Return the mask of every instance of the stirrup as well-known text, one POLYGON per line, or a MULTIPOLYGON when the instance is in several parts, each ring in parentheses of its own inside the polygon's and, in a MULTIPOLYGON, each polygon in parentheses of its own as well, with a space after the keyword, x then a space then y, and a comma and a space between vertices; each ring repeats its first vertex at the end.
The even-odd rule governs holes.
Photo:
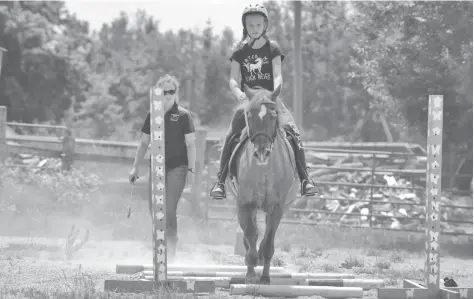
POLYGON ((224 199, 226 198, 225 185, 224 183, 216 182, 213 186, 209 194, 209 196, 215 199, 224 199), (219 191, 215 191, 216 188, 220 188, 221 190, 222 191, 218 193, 222 193, 222 195, 218 196, 212 193, 215 193, 219 191))
POLYGON ((319 192, 318 188, 317 188, 315 183, 310 179, 303 179, 301 183, 301 196, 312 196, 319 193, 319 192), (311 184, 313 187, 314 191, 312 192, 305 192, 304 187, 305 184, 311 184))

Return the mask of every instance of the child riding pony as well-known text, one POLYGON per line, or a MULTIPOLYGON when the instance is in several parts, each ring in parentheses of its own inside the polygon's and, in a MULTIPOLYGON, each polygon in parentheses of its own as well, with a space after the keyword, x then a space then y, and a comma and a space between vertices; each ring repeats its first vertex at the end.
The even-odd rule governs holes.
MULTIPOLYGON (((278 46, 274 41, 270 41, 266 35, 266 31, 268 27, 268 12, 262 4, 247 6, 242 13, 243 35, 231 57, 230 89, 239 101, 248 101, 247 95, 243 92, 244 84, 251 88, 258 87, 273 91, 276 86, 282 86, 281 63, 285 57, 278 46)), ((291 142, 295 152, 296 166, 301 184, 301 196, 309 196, 319 193, 308 175, 304 151, 299 131, 295 125, 292 117, 285 105, 280 101, 280 109, 285 120, 284 129, 291 142)), ((238 137, 246 126, 244 112, 242 108, 235 113, 230 126, 221 155, 220 170, 217 175, 218 179, 210 192, 210 196, 216 199, 226 198, 225 182, 229 168, 229 160, 231 156, 231 142, 238 137)))

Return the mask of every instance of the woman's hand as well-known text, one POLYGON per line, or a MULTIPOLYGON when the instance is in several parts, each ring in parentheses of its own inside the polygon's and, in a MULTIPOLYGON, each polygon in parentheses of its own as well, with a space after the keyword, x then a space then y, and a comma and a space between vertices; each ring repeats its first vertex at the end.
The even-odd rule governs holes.
POLYGON ((194 183, 195 179, 195 175, 194 172, 189 171, 187 172, 186 181, 185 185, 188 187, 192 187, 194 183))
POLYGON ((129 180, 131 184, 135 183, 136 179, 138 179, 139 178, 138 173, 139 175, 138 170, 138 168, 134 167, 130 170, 129 176, 129 180))

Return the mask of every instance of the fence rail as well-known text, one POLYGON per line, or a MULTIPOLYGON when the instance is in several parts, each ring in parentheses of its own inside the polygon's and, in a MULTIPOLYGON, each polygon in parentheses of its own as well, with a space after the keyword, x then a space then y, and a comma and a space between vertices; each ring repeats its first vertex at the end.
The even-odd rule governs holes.
MULTIPOLYGON (((297 220, 288 219, 284 217, 280 222, 281 224, 300 225, 317 226, 332 227, 355 228, 369 228, 372 230, 395 231, 409 232, 416 233, 426 233, 426 230, 406 229, 398 229, 390 228, 382 227, 384 228, 378 227, 373 227, 358 225, 344 224, 324 223, 319 221, 315 221, 297 220)), ((440 234, 447 236, 467 236, 471 237, 474 235, 471 233, 460 232, 450 231, 441 231, 440 234)), ((207 220, 222 221, 237 221, 236 218, 223 217, 215 216, 210 216, 207 220)), ((265 223, 261 220, 257 220, 258 223, 265 223)))
MULTIPOLYGON (((393 219, 401 221, 417 221, 420 227, 425 220, 420 217, 385 215, 381 214, 382 210, 376 206, 389 204, 393 207, 401 206, 408 207, 424 206, 424 195, 420 195, 418 202, 398 200, 379 200, 378 190, 390 190, 394 191, 407 190, 424 194, 425 188, 414 185, 413 180, 424 181, 426 168, 404 169, 397 169, 397 166, 384 166, 390 168, 381 168, 377 163, 381 161, 405 161, 414 159, 420 163, 426 163, 425 151, 421 147, 403 143, 396 143, 385 145, 370 143, 352 144, 352 148, 348 143, 309 142, 305 145, 309 157, 313 157, 319 163, 310 163, 311 173, 334 172, 365 173, 367 178, 363 182, 339 182, 315 179, 315 183, 323 188, 336 187, 340 189, 349 188, 360 190, 369 190, 366 194, 353 198, 323 195, 316 197, 302 198, 298 197, 296 202, 303 200, 324 201, 336 201, 340 204, 365 204, 368 209, 368 213, 344 212, 334 210, 293 207, 290 211, 297 216, 315 214, 341 217, 365 217, 367 224, 358 227, 370 227, 374 229, 382 229, 421 232, 416 230, 406 229, 394 229, 377 227, 373 222, 382 219, 393 219), (412 183, 407 186, 390 186, 377 183, 377 177, 382 175, 398 175, 409 176, 412 183), (361 167, 347 167, 343 165, 329 165, 332 159, 342 158, 350 156, 371 160, 361 167), (384 150, 393 148, 406 149, 401 152, 390 152, 384 150), (364 146, 373 148, 378 150, 362 150, 364 146)), ((63 126, 40 125, 11 122, 0 123, 0 157, 4 148, 8 154, 15 154, 28 153, 45 157, 62 159, 62 170, 69 170, 74 161, 85 161, 111 163, 125 163, 129 164, 133 161, 135 152, 138 142, 122 142, 74 138, 70 130, 63 126), (15 135, 4 138, 6 125, 14 127, 40 128, 61 131, 60 136, 15 135)), ((198 168, 196 181, 190 193, 197 211, 202 200, 196 193, 205 198, 205 211, 198 212, 209 220, 218 220, 232 221, 236 219, 210 215, 213 210, 233 209, 232 205, 210 204, 207 197, 207 192, 216 172, 215 161, 208 158, 205 131, 198 131, 199 139, 197 153, 198 168)), ((321 221, 310 221, 290 219, 285 219, 284 223, 310 225, 323 225, 321 221)), ((472 206, 441 204, 442 209, 472 210, 472 206)), ((455 219, 451 220, 445 219, 442 223, 461 224, 472 224, 472 220, 455 219)), ((472 233, 452 232, 447 231, 442 234, 464 235, 472 235, 472 233)), ((10 167, 27 167, 23 165, 6 165, 10 167)), ((458 175, 458 177, 469 177, 469 175, 458 175)), ((403 163, 400 167, 405 167, 403 163)), ((337 226, 346 226, 342 224, 337 226)))
MULTIPOLYGON (((336 190, 356 188, 358 192, 354 198, 324 195, 306 198, 315 202, 322 201, 335 201, 339 205, 345 205, 349 207, 348 211, 339 211, 331 209, 296 208, 289 208, 290 214, 303 219, 311 215, 315 218, 319 218, 319 221, 301 221, 301 223, 312 225, 324 225, 324 221, 330 221, 327 217, 339 217, 331 221, 351 217, 352 222, 366 223, 358 226, 353 223, 351 227, 364 227, 423 233, 425 230, 414 230, 415 227, 423 227, 425 220, 423 211, 407 214, 419 214, 420 216, 410 216, 398 215, 387 209, 387 205, 395 210, 404 207, 424 207, 426 188, 418 186, 413 181, 417 180, 422 186, 426 178, 426 157, 420 156, 414 153, 402 153, 339 149, 329 149, 316 147, 310 148, 306 147, 309 156, 317 156, 324 152, 336 158, 352 156, 372 161, 354 162, 347 162, 347 164, 365 164, 365 167, 345 167, 341 165, 329 165, 331 159, 319 159, 319 164, 312 162, 309 173, 323 175, 345 172, 364 174, 364 178, 358 182, 349 181, 345 182, 322 180, 314 180, 315 184, 321 188, 340 187, 336 190), (399 185, 390 186, 386 184, 379 184, 376 179, 388 174, 393 175, 400 175, 410 177, 411 184, 403 186, 399 185), (391 168, 380 167, 376 161, 405 161, 403 160, 416 159, 422 168, 406 169, 397 169, 388 162, 383 166, 391 168), (417 195, 417 201, 403 200, 379 200, 383 193, 388 190, 395 193, 390 197, 397 197, 396 193, 404 190, 417 195), (388 227, 378 227, 383 225, 386 220, 398 221, 400 223, 405 222, 395 229, 388 227), (365 213, 355 211, 350 207, 357 204, 364 204, 356 209, 365 208, 369 211, 365 213), (379 223, 374 225, 374 221, 379 223)), ((454 217, 440 219, 443 224, 455 226, 470 226, 471 229, 464 227, 455 227, 450 230, 443 230, 442 233, 446 235, 465 235, 472 236, 472 216, 468 215, 465 220, 454 217)), ((230 211, 235 210, 235 205, 209 204, 209 219, 233 220, 233 217, 228 217, 213 215, 213 211, 230 211)), ((451 210, 457 211, 461 210, 468 214, 472 212, 473 206, 449 204, 445 203, 440 205, 444 212, 451 210)), ((286 218, 286 223, 292 224, 296 220, 286 218)), ((305 198, 297 197, 296 203, 305 198)))
MULTIPOLYGON (((326 210, 314 209, 306 209, 290 208, 289 211, 296 213, 303 213, 307 214, 312 213, 328 214, 335 215, 358 216, 363 217, 371 217, 391 219, 406 220, 415 220, 424 222, 425 220, 424 218, 414 217, 406 217, 386 215, 374 214, 353 213, 341 212, 334 212, 326 210)), ((441 220, 441 222, 450 223, 471 224, 474 222, 467 220, 441 220)), ((213 204, 209 206, 217 209, 221 208, 224 209, 232 209, 236 207, 228 205, 223 205, 213 204)), ((455 207, 457 208, 461 208, 465 209, 467 207, 455 207)), ((472 209, 472 207, 468 207, 467 209, 472 209)))

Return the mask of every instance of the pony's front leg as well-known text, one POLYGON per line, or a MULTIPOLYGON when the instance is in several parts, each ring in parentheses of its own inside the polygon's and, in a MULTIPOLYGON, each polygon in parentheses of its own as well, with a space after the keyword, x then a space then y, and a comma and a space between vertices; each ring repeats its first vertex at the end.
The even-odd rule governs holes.
POLYGON ((255 271, 255 267, 258 263, 258 259, 257 248, 256 250, 258 236, 257 231, 256 207, 252 204, 245 204, 243 205, 239 205, 238 210, 238 216, 239 224, 244 234, 244 244, 246 249, 245 262, 247 267, 246 280, 246 284, 255 284, 257 281, 257 276, 255 271))
POLYGON ((275 205, 271 213, 266 215, 266 223, 265 234, 263 239, 260 245, 259 255, 263 256, 263 269, 260 281, 261 284, 270 284, 270 271, 271 261, 273 257, 275 249, 274 246, 275 236, 282 217, 283 215, 283 211, 280 205, 275 205))

